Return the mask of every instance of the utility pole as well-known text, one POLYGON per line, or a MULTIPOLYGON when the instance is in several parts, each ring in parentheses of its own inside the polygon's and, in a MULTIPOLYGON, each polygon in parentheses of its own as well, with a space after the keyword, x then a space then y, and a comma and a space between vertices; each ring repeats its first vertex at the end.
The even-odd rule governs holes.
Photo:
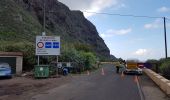
MULTIPOLYGON (((45 18, 46 15, 45 10, 46 12, 45 5, 46 7, 45 2, 45 0, 43 0, 43 29, 42 36, 46 36, 45 29, 46 19, 45 21, 46 16, 45 18)), ((38 54, 38 66, 41 64, 39 63, 40 61, 40 56, 38 54)))
POLYGON ((168 56, 167 53, 167 43, 166 30, 166 19, 167 18, 163 17, 164 21, 164 34, 165 46, 165 56, 166 60, 168 56))
POLYGON ((46 4, 45 6, 45 0, 43 0, 43 30, 42 35, 46 35, 45 30, 46 18, 46 8, 45 10, 46 6, 45 8, 46 4))

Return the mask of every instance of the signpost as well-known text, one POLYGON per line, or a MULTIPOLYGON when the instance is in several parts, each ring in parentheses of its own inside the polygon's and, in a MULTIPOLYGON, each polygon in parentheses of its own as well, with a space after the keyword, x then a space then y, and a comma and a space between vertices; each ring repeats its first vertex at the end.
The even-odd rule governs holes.
POLYGON ((36 39, 36 55, 60 55, 60 37, 52 36, 37 36, 36 39))
POLYGON ((48 56, 52 55, 56 55, 56 56, 60 55, 60 37, 54 36, 36 36, 36 55, 38 55, 38 66, 39 64, 39 56, 48 55, 48 56))

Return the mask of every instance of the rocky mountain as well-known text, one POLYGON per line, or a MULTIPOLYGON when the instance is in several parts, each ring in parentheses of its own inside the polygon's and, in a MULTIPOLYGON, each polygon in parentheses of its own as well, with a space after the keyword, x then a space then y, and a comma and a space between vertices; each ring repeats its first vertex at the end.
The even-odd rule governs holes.
POLYGON ((71 11, 68 7, 57 0, 4 0, 0 0, 0 41, 28 41, 34 43, 36 35, 40 35, 43 30, 43 1, 45 2, 45 9, 46 17, 45 15, 46 22, 45 26, 47 34, 50 35, 56 35, 60 36, 63 43, 80 43, 84 44, 89 45, 91 46, 93 51, 96 52, 97 55, 106 57, 110 58, 110 52, 108 48, 101 37, 99 35, 97 31, 95 26, 89 21, 86 19, 81 11, 71 11))
POLYGON ((114 56, 115 55, 110 55, 110 59, 113 61, 115 61, 119 59, 114 56))

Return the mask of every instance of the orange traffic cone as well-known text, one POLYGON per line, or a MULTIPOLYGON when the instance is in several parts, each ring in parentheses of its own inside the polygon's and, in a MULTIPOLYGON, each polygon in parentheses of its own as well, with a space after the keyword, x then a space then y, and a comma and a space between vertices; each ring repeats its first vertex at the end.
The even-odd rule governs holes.
POLYGON ((101 75, 105 75, 104 69, 102 67, 101 74, 101 75))
POLYGON ((141 80, 142 79, 138 76, 137 78, 139 82, 141 80))
POLYGON ((138 81, 138 77, 136 76, 134 76, 134 82, 137 83, 138 81))
POLYGON ((90 73, 88 69, 87 71, 87 75, 90 75, 90 73))
POLYGON ((125 76, 123 72, 121 74, 121 78, 125 78, 123 77, 125 76))

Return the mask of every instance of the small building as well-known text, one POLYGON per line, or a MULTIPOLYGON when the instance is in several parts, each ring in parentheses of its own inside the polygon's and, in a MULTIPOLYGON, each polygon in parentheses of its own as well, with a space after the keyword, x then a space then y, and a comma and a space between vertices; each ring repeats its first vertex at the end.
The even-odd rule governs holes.
POLYGON ((8 63, 12 68, 12 73, 15 74, 21 74, 22 73, 23 65, 23 53, 21 52, 0 52, 0 62, 3 63, 8 63))

